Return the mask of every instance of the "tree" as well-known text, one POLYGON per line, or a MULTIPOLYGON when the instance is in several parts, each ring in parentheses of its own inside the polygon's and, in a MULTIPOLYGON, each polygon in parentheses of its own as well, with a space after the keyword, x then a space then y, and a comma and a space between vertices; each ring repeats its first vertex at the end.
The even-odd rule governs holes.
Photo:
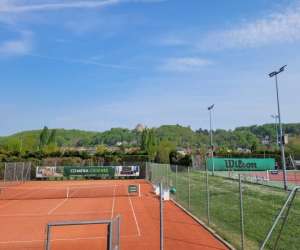
POLYGON ((39 144, 40 149, 41 149, 45 146, 47 145, 49 137, 49 130, 47 126, 45 126, 42 131, 40 135, 40 139, 39 144))
POLYGON ((56 129, 52 130, 48 140, 47 145, 56 145, 56 130, 54 130, 56 129))
POLYGON ((98 145, 96 150, 97 154, 97 155, 101 155, 101 156, 108 152, 108 149, 105 145, 101 144, 102 145, 98 145))
POLYGON ((154 129, 145 129, 142 133, 141 145, 141 149, 147 152, 148 155, 150 160, 153 161, 155 157, 157 149, 157 142, 155 133, 154 129))
POLYGON ((162 163, 170 163, 170 153, 176 149, 176 145, 173 143, 167 140, 161 140, 158 145, 156 157, 156 161, 162 163))

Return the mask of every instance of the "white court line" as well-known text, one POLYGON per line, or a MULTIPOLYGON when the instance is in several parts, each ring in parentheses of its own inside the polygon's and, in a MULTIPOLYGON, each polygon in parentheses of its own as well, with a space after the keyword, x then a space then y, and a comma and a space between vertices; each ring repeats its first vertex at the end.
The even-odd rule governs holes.
MULTIPOLYGON (((70 212, 60 213, 56 213, 55 216, 61 216, 78 215, 87 215, 98 214, 96 215, 103 214, 111 214, 111 210, 102 210, 100 211, 95 211, 77 212, 70 212)), ((0 214, 0 217, 39 217, 48 215, 48 213, 18 213, 14 214, 0 214)))
POLYGON ((113 195, 113 199, 111 213, 111 218, 112 220, 114 213, 115 201, 116 195, 115 197, 116 189, 116 183, 115 185, 113 195))
POLYGON ((135 212, 132 202, 131 198, 132 197, 128 196, 130 202, 131 208, 131 209, 133 213, 134 218, 138 233, 139 238, 141 235, 140 227, 139 226, 135 212))
MULTIPOLYGON (((64 241, 81 240, 85 240, 102 239, 107 239, 107 237, 103 236, 97 236, 99 237, 94 237, 70 238, 53 239, 50 241, 64 241)), ((16 244, 37 243, 41 242, 43 243, 46 241, 44 240, 26 240, 22 241, 0 241, 0 245, 3 244, 16 244)), ((127 235, 121 236, 123 235, 119 236, 122 238, 129 238, 140 237, 137 235, 127 235)))
POLYGON ((95 237, 85 237, 69 238, 65 238, 51 239, 51 241, 67 241, 82 240, 87 240, 102 239, 107 239, 107 237, 103 236, 97 236, 95 237))
POLYGON ((47 214, 50 215, 57 209, 65 203, 68 199, 69 198, 65 198, 64 200, 59 203, 53 208, 49 211, 48 212, 47 214))

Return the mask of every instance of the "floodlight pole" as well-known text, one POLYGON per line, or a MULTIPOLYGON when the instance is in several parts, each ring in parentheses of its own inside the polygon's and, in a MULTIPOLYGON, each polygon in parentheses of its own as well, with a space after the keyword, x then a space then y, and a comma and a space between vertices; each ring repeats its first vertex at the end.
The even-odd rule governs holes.
POLYGON ((212 111, 214 107, 214 104, 208 107, 209 112, 210 126, 210 141, 211 151, 212 167, 212 174, 214 175, 215 166, 214 165, 214 152, 213 139, 212 124, 212 111))
POLYGON ((279 127, 280 137, 280 142, 281 158, 283 171, 283 175, 284 189, 287 190, 287 179, 285 154, 284 143, 283 130, 281 120, 280 103, 279 99, 279 95, 278 80, 277 75, 284 71, 284 70, 287 65, 286 65, 282 67, 277 71, 275 71, 269 74, 269 77, 271 77, 275 76, 276 92, 277 100, 278 118, 279 127))
POLYGON ((279 138, 278 127, 278 123, 277 118, 278 120, 278 115, 271 115, 271 117, 275 120, 275 124, 276 136, 276 145, 279 146, 279 138))

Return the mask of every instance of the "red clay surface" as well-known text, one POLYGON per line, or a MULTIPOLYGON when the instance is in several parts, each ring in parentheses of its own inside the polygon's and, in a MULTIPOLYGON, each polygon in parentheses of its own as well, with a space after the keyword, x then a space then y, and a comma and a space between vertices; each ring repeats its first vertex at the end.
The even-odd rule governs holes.
MULTIPOLYGON (((259 178, 269 179, 269 181, 283 182, 283 173, 281 169, 280 171, 272 173, 271 170, 268 175, 266 172, 258 172, 248 173, 246 174, 254 177, 259 178)), ((300 184, 300 171, 287 171, 287 175, 286 177, 288 182, 298 185, 300 184)))
MULTIPOLYGON (((0 200, 0 250, 41 250, 45 248, 45 231, 47 223, 61 221, 110 219, 118 215, 121 215, 121 238, 120 249, 125 250, 152 250, 159 249, 159 199, 153 194, 151 185, 142 180, 129 180, 119 181, 76 181, 54 182, 30 182, 22 185, 26 194, 26 188, 30 188, 67 187, 78 185, 84 185, 88 187, 94 185, 118 185, 138 183, 141 185, 141 197, 135 196, 121 196, 94 198, 42 199, 36 200, 0 200)), ((164 245, 167 250, 195 249, 212 250, 228 249, 227 247, 185 213, 172 202, 164 202, 165 210, 164 216, 165 232, 164 245)), ((83 226, 74 226, 54 227, 52 233, 51 249, 60 250, 93 250, 106 249, 107 237, 107 225, 85 225, 83 226)))

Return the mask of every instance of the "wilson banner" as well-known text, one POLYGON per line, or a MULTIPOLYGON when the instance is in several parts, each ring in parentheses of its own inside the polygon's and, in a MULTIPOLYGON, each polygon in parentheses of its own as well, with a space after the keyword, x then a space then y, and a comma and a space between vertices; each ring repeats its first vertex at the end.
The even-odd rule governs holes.
POLYGON ((220 158, 214 157, 216 158, 211 158, 207 159, 207 162, 208 170, 212 171, 214 167, 215 172, 216 171, 229 171, 227 170, 233 171, 231 170, 238 171, 257 171, 274 170, 275 168, 275 159, 271 158, 220 158))

